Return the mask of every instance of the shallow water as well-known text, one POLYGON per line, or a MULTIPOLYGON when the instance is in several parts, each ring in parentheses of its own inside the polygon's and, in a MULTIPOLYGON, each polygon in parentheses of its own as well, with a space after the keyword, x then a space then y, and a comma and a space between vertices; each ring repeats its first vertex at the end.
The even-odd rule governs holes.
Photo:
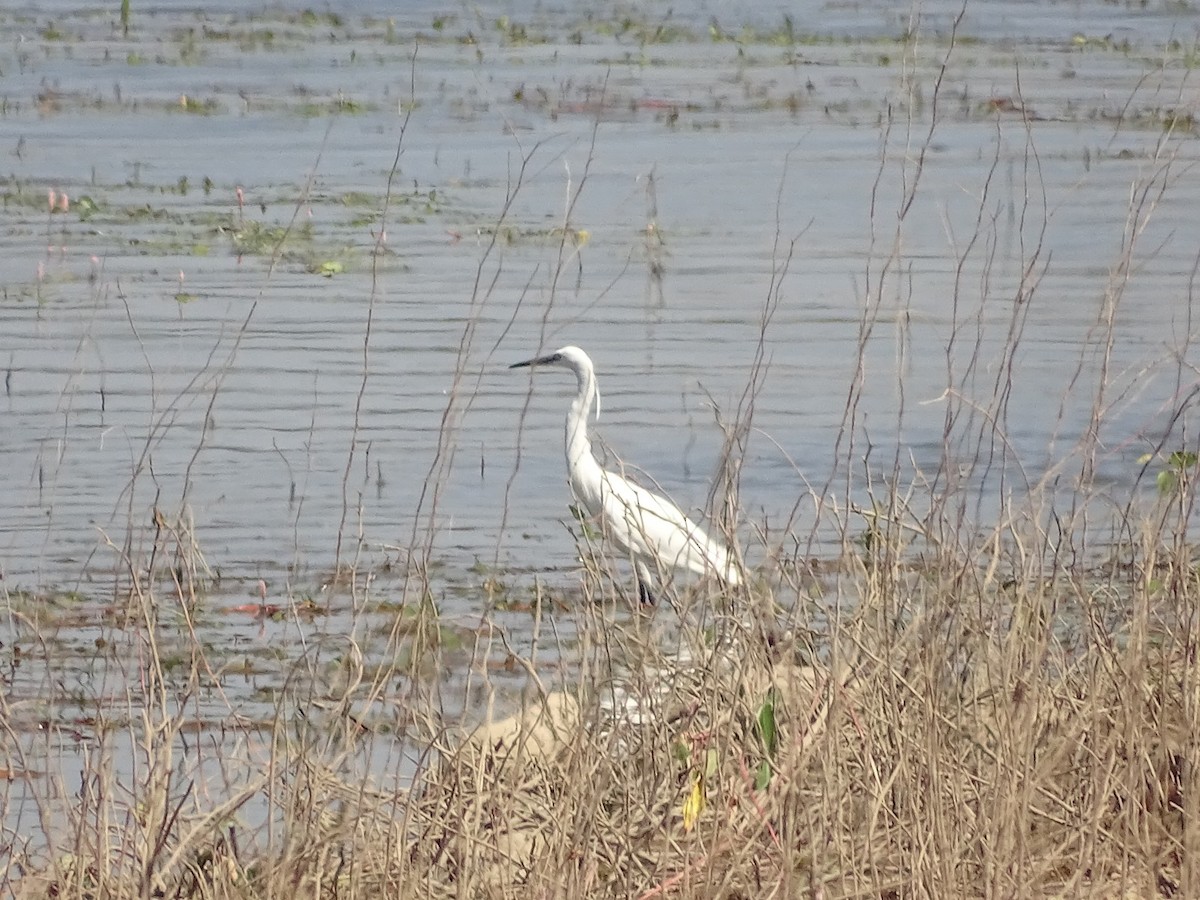
MULTIPOLYGON (((884 4, 646 5, 597 10, 525 4, 519 9, 353 6, 337 16, 289 4, 246 13, 241 4, 135 6, 128 37, 114 17, 47 2, 1 12, 0 365, 5 374, 0 462, 0 565, 7 590, 77 591, 94 620, 125 569, 120 552, 143 553, 154 510, 189 526, 217 585, 199 634, 213 646, 277 644, 263 625, 229 609, 253 601, 261 577, 275 596, 316 596, 338 561, 395 562, 430 541, 441 613, 466 635, 478 623, 485 577, 575 585, 560 428, 572 384, 562 374, 509 372, 506 365, 568 342, 584 345, 599 367, 603 438, 687 507, 704 507, 722 443, 707 397, 730 416, 749 379, 761 336, 768 363, 740 487, 746 520, 793 527, 805 552, 834 552, 833 534, 814 528, 812 493, 854 466, 852 497, 863 497, 862 462, 919 482, 946 464, 961 465, 979 520, 993 516, 1003 491, 1046 477, 1086 433, 1103 371, 1107 377, 1096 478, 1115 499, 1140 490, 1138 458, 1162 438, 1195 379, 1191 287, 1198 251, 1194 75, 1200 13, 1177 4, 970 4, 939 94, 934 87, 959 5, 925 3, 917 20, 884 4), (996 466, 978 465, 967 425, 943 441, 948 386, 982 407, 1007 390, 996 466), (838 439, 862 341, 865 380, 851 447, 838 439), (932 126, 916 196, 895 239, 905 191, 932 126), (1148 183, 1154 215, 1130 228, 1131 199, 1148 183), (1117 266, 1131 231, 1139 233, 1127 284, 1117 266), (1121 283, 1108 362, 1105 301, 1121 283), (48 212, 48 192, 70 195, 70 211, 48 212), (1022 330, 1012 362, 1005 353, 1014 320, 1022 330)), ((350 612, 281 627, 293 642, 345 628, 350 612)), ((32 704, 49 675, 30 662, 9 688, 32 704)), ((10 611, 2 640, 10 647, 24 632, 10 611)), ((67 638, 84 648, 93 635, 67 623, 67 638)), ((1186 416, 1173 424, 1168 450, 1185 440, 1186 416)), ((379 581, 383 599, 404 594, 400 581, 379 581)), ((1074 461, 1061 468, 1062 491, 1073 491, 1074 461)), ((527 612, 509 623, 526 640, 527 612)))
MULTIPOLYGON (((748 378, 780 241, 797 240, 765 338, 771 367, 755 409, 756 438, 742 476, 746 514, 778 518, 827 476, 851 378, 864 298, 888 248, 902 189, 900 161, 928 130, 935 68, 953 10, 925 7, 915 69, 922 101, 907 135, 903 45, 893 40, 900 18, 824 6, 795 17, 790 38, 768 11, 726 26, 739 40, 713 41, 705 9, 671 15, 672 40, 654 43, 606 34, 607 19, 533 8, 526 23, 474 14, 411 13, 389 25, 368 9, 336 19, 275 8, 263 14, 171 12, 135 15, 128 39, 111 19, 47 7, 6 15, 21 32, 5 59, 10 162, 2 230, 5 399, 3 561, 7 583, 35 589, 84 581, 117 565, 96 539, 145 524, 150 501, 170 510, 184 500, 209 563, 232 575, 303 580, 332 565, 339 523, 360 519, 367 545, 404 544, 430 521, 417 507, 452 390, 458 392, 451 467, 434 519, 439 554, 456 567, 478 558, 518 567, 570 565, 557 434, 568 385, 540 378, 519 431, 529 380, 504 365, 569 340, 587 346, 600 368, 604 436, 686 505, 702 506, 720 442, 702 388, 728 413, 748 378), (236 236, 248 223, 277 228, 305 228, 272 271, 269 238, 239 256, 236 236), (474 275, 524 154, 531 160, 478 291, 474 275), (587 177, 568 223, 589 237, 553 279, 566 198, 587 177), (371 256, 388 167, 401 145, 384 257, 371 256), (873 248, 870 205, 887 109, 895 118, 878 192, 873 248), (71 213, 47 214, 48 189, 72 195, 71 213), (417 107, 400 142, 411 71, 417 107), (328 262, 344 267, 330 279, 306 271, 328 262), (346 473, 360 388, 356 455, 346 473)), ((1087 344, 1125 226, 1131 186, 1152 171, 1165 108, 1188 108, 1187 68, 1158 69, 1166 39, 1195 42, 1196 16, 1095 7, 1039 6, 1036 28, 1025 6, 969 8, 915 202, 904 224, 900 278, 883 290, 879 324, 867 345, 864 408, 874 445, 902 443, 924 469, 940 454, 956 249, 969 240, 993 159, 983 238, 990 248, 965 260, 959 330, 984 322, 977 393, 985 396, 1004 342, 1014 290, 1049 209, 1040 260, 1050 262, 1030 305, 1006 431, 1032 478, 1052 459, 1051 436, 1071 444, 1090 410, 1095 340, 1087 344), (1071 379, 1082 353, 1089 357, 1062 419, 1043 389, 1071 379), (1027 122, 999 102, 1014 97, 1019 74, 1035 166, 1026 166, 1027 122), (897 422, 897 375, 905 384, 904 420, 897 422)), ((1137 394, 1110 413, 1103 475, 1130 481, 1175 389, 1170 353, 1188 340, 1186 290, 1194 258, 1191 131, 1181 130, 1160 153, 1178 153, 1168 189, 1138 247, 1151 248, 1121 302, 1112 373, 1137 394)), ((641 36, 664 21, 645 13, 641 36)))

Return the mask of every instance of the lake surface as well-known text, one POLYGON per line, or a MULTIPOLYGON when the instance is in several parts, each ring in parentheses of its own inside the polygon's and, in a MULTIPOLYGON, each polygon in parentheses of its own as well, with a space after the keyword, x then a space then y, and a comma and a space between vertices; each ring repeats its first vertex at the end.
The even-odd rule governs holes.
MULTIPOLYGON (((1196 67, 1200 13, 1183 3, 968 3, 925 3, 908 12, 873 3, 448 6, 347 4, 335 14, 297 4, 134 4, 127 33, 116 12, 47 1, 0 11, 0 370, 0 567, 6 592, 69 594, 82 613, 59 634, 82 655, 108 628, 94 621, 147 558, 155 517, 189 539, 213 593, 228 598, 199 623, 210 644, 306 648, 303 623, 262 623, 228 609, 257 600, 259 578, 274 598, 317 598, 339 564, 377 571, 422 556, 443 616, 469 640, 484 605, 486 578, 569 591, 578 581, 562 455, 562 419, 574 385, 564 373, 508 371, 508 364, 574 342, 598 365, 604 441, 689 509, 705 508, 723 444, 709 400, 730 420, 763 357, 740 486, 741 534, 751 564, 782 554, 836 554, 843 533, 817 516, 815 497, 862 503, 887 480, 944 487, 956 478, 974 516, 986 524, 1010 495, 1040 481, 1069 494, 1089 459, 1101 507, 1155 490, 1138 458, 1189 446, 1187 398, 1196 381, 1194 282, 1200 246, 1196 67)), ((29 664, 9 688, 31 703, 52 676, 29 664)), ((324 634, 360 619, 358 610, 309 623, 324 634)), ((11 601, 0 639, 9 648, 23 633, 11 601)), ((379 577, 377 596, 402 598, 403 581, 379 577)), ((528 612, 512 617, 513 633, 528 641, 528 612)))
POLYGON ((369 5, 336 16, 286 7, 134 10, 127 38, 113 16, 41 4, 4 13, 5 202, 0 220, 0 362, 5 370, 0 542, 6 584, 35 590, 90 582, 121 566, 103 541, 148 525, 151 506, 188 518, 210 567, 276 584, 312 581, 361 537, 370 555, 433 529, 437 555, 453 569, 473 563, 556 569, 571 566, 560 433, 570 377, 507 372, 507 364, 571 341, 594 355, 604 401, 601 434, 686 506, 703 507, 721 443, 706 394, 729 416, 748 379, 761 334, 768 361, 741 483, 744 515, 779 520, 831 472, 866 307, 877 322, 867 342, 859 435, 929 471, 941 457, 945 388, 960 379, 980 334, 972 401, 990 396, 1023 270, 1034 266, 1004 432, 1013 454, 1033 480, 1087 425, 1104 338, 1097 331, 1138 186, 1165 187, 1135 248, 1135 271, 1117 305, 1101 473, 1132 485, 1139 457, 1163 432, 1181 368, 1190 379, 1190 284, 1196 253, 1192 63, 1198 18, 1187 10, 1079 4, 980 4, 968 6, 941 90, 919 185, 882 291, 875 280, 892 249, 898 209, 934 116, 934 83, 958 6, 925 4, 917 21, 867 5, 813 4, 792 13, 653 5, 637 15, 530 6, 521 14, 420 7, 388 19, 369 5), (376 245, 390 170, 399 150, 383 243, 376 245), (70 195, 70 212, 47 212, 48 192, 70 195), (442 486, 436 505, 421 490, 432 472, 442 486), (293 227, 273 267, 274 238, 293 227), (922 38, 910 46, 898 39, 914 25, 922 38))

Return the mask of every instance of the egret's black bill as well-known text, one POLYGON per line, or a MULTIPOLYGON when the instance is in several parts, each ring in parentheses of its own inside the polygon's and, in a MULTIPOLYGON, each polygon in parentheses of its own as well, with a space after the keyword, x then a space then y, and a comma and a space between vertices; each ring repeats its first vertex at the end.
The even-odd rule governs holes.
POLYGON ((554 353, 549 355, 528 360, 510 365, 510 369, 550 364, 558 361, 562 358, 560 353, 554 353))

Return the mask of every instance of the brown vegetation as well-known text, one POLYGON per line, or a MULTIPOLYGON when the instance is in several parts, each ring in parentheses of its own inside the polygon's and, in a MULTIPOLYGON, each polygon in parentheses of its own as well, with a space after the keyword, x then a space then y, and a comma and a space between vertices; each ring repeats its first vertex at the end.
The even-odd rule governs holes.
POLYGON ((201 773, 175 756, 186 742, 182 718, 148 714, 137 730, 146 766, 131 785, 114 778, 102 747, 94 756, 70 807, 43 810, 71 838, 55 857, 13 855, 25 876, 9 884, 21 897, 525 896, 852 897, 1192 896, 1197 887, 1197 701, 1200 695, 1194 640, 1199 583, 1188 565, 1150 545, 1118 566, 1079 575, 1019 573, 1011 551, 989 565, 914 567, 889 554, 855 554, 828 593, 856 596, 852 610, 806 603, 824 618, 721 616, 699 629, 709 596, 695 596, 678 633, 691 652, 658 654, 648 619, 620 620, 602 604, 575 609, 585 652, 641 657, 617 686, 598 678, 565 692, 545 690, 534 674, 523 710, 457 739, 447 731, 430 744, 407 791, 380 791, 348 775, 346 759, 366 744, 399 740, 360 726, 348 710, 364 683, 349 683, 340 709, 318 732, 276 721, 268 765, 246 776, 247 759, 222 761, 230 791, 208 806, 194 801, 201 773), (240 808, 266 802, 275 818, 266 842, 250 840, 235 823, 240 808))

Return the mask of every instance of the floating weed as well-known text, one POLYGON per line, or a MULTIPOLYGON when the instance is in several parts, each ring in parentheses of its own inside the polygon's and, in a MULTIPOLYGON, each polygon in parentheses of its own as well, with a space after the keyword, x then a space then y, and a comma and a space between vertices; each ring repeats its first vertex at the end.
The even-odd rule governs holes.
POLYGON ((461 654, 468 647, 468 635, 458 628, 440 624, 433 627, 425 626, 419 631, 411 633, 407 641, 399 646, 390 663, 384 665, 383 669, 405 677, 421 679, 435 677, 439 670, 439 656, 443 653, 461 654))
POLYGON ((494 599, 494 604, 503 607, 507 604, 512 604, 513 600, 509 594, 509 587, 499 578, 494 573, 484 578, 481 585, 484 591, 492 598, 497 598, 497 594, 500 599, 494 599))
POLYGON ((1173 39, 1167 43, 1167 51, 1176 56, 1185 69, 1190 70, 1200 66, 1200 41, 1187 45, 1177 39, 1173 39))
POLYGON ((157 662, 165 674, 169 674, 179 670, 190 671, 191 656, 182 652, 174 651, 160 651, 157 657, 157 662))
MULTIPOLYGON (((408 193, 393 194, 390 205, 392 210, 390 220, 397 224, 421 224, 427 221, 427 217, 445 212, 445 203, 442 195, 436 187, 428 190, 415 189, 408 193)), ((342 205, 357 211, 348 221, 348 225, 357 228, 374 226, 383 214, 384 197, 358 192, 349 192, 341 197, 342 205)))
POLYGON ((125 244, 140 256, 152 255, 205 257, 211 254, 211 247, 207 243, 193 241, 189 235, 182 235, 175 237, 168 237, 157 239, 129 238, 125 244))
POLYGON ((501 16, 495 22, 495 27, 501 38, 502 43, 513 46, 550 43, 551 38, 550 34, 531 32, 527 25, 511 21, 508 16, 501 16))
POLYGON ((304 26, 310 28, 322 25, 338 28, 344 27, 344 19, 338 14, 330 11, 319 13, 307 8, 299 14, 295 21, 304 26))
POLYGON ((196 41, 196 33, 194 29, 185 29, 179 42, 179 63, 191 66, 200 64, 204 58, 204 54, 196 41))
MULTIPOLYGON (((225 29, 205 25, 201 28, 200 35, 202 40, 217 43, 226 43, 235 44, 241 52, 267 51, 276 49, 277 37, 275 31, 269 28, 225 29)), ((180 37, 181 42, 186 39, 180 37)))
POLYGON ((1115 39, 1111 33, 1101 36, 1091 36, 1081 33, 1075 33, 1071 39, 1072 46, 1082 49, 1124 53, 1128 54, 1132 49, 1132 45, 1128 38, 1115 39))
POLYGON ((372 109, 370 105, 357 101, 352 98, 339 95, 334 102, 335 104, 334 108, 336 112, 353 114, 366 112, 372 109))
POLYGON ((348 192, 341 197, 342 206, 359 210, 348 222, 353 227, 364 227, 374 225, 379 219, 382 213, 382 200, 377 196, 363 192, 348 192))
POLYGON ((493 582, 484 584, 484 589, 492 598, 488 606, 498 612, 525 614, 532 614, 538 612, 537 597, 523 597, 516 594, 502 582, 493 582))
MULTIPOLYGON (((486 236, 496 235, 499 240, 509 245, 538 242, 545 243, 561 241, 563 234, 561 227, 522 227, 514 225, 505 225, 498 228, 487 226, 483 226, 478 229, 478 234, 486 236)), ((570 240, 574 243, 584 243, 590 238, 590 233, 586 231, 573 231, 570 240)))
POLYGON ((294 111, 299 115, 305 118, 317 118, 329 115, 340 114, 361 114, 377 111, 378 107, 373 104, 362 102, 349 97, 340 96, 324 101, 304 101, 297 106, 294 111))
POLYGON ((308 271, 313 274, 317 274, 327 278, 331 278, 335 275, 340 274, 344 271, 344 267, 343 263, 337 260, 329 260, 309 266, 308 271))
POLYGON ((219 101, 213 98, 200 99, 183 94, 179 99, 177 104, 168 104, 167 109, 175 109, 186 113, 205 116, 213 115, 223 112, 223 108, 219 101))
POLYGON ((401 202, 423 214, 435 214, 441 212, 443 208, 437 189, 433 188, 426 192, 415 190, 407 195, 402 195, 401 202))
POLYGON ((245 219, 236 227, 229 227, 224 231, 230 239, 235 253, 239 255, 270 255, 289 237, 294 240, 311 240, 311 226, 303 226, 289 235, 287 227, 267 225, 252 219, 245 219), (305 234, 305 227, 310 230, 305 234))
POLYGON ((436 633, 439 646, 444 650, 454 652, 462 651, 466 648, 468 633, 462 628, 451 625, 439 625, 436 633))
MULTIPOLYGON (((154 207, 147 203, 134 206, 120 207, 116 212, 116 216, 129 223, 166 222, 182 223, 183 217, 179 214, 163 208, 154 207)), ((98 207, 93 213, 101 212, 98 207)))
MULTIPOLYGON (((405 610, 411 608, 412 604, 401 600, 376 600, 367 605, 367 611, 376 615, 381 615, 394 616, 403 615, 405 610)), ((397 587, 403 587, 402 581, 397 587)))
POLYGON ((1162 130, 1166 132, 1196 134, 1196 118, 1194 113, 1190 111, 1172 110, 1164 111, 1161 124, 1162 130))

